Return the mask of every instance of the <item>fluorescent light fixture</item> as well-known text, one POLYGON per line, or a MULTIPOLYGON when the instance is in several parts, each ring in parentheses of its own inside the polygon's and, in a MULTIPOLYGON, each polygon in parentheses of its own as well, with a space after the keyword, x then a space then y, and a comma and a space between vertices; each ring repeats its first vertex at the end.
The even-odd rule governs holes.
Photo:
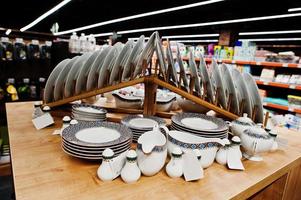
MULTIPOLYGON (((196 38, 211 37, 217 37, 220 35, 218 34, 200 34, 196 35, 180 35, 166 36, 162 36, 162 39, 170 39, 185 38, 196 38)), ((133 37, 135 38, 128 38, 128 40, 136 40, 140 39, 137 37, 133 37)), ((149 37, 145 37, 145 39, 149 39, 149 37)))
POLYGON ((252 39, 239 39, 239 41, 255 41, 253 42, 260 41, 301 41, 301 38, 256 38, 252 39))
POLYGON ((94 37, 98 37, 111 36, 113 35, 113 32, 109 32, 111 33, 102 33, 98 34, 94 34, 93 33, 94 37))
POLYGON ((8 35, 13 31, 11 29, 7 29, 5 33, 7 35, 8 35))
MULTIPOLYGON (((118 30, 117 34, 125 34, 142 32, 155 31, 163 30, 178 29, 185 28, 198 27, 202 27, 216 25, 230 24, 237 23, 248 22, 259 21, 275 19, 280 19, 284 18, 297 17, 301 16, 301 13, 294 13, 290 14, 284 14, 268 16, 257 17, 229 20, 217 21, 213 22, 209 22, 190 24, 179 25, 167 26, 160 27, 144 28, 131 30, 119 31, 118 30)), ((98 35, 100 34, 96 34, 94 35, 98 35)))
POLYGON ((19 30, 22 32, 27 30, 34 26, 47 17, 58 10, 62 7, 69 3, 72 0, 63 0, 63 1, 45 13, 29 24, 19 30))
POLYGON ((213 40, 215 39, 211 40, 170 40, 170 42, 174 42, 189 43, 207 43, 214 42, 218 42, 218 40, 213 40))
POLYGON ((254 32, 244 32, 238 34, 240 35, 260 35, 275 34, 286 34, 297 33, 301 33, 301 30, 288 30, 284 31, 270 31, 254 32))
POLYGON ((175 11, 180 10, 196 7, 206 5, 215 3, 220 2, 225 0, 206 0, 208 1, 203 1, 201 2, 189 4, 181 6, 174 7, 160 10, 148 12, 140 14, 115 19, 97 23, 81 27, 69 30, 58 32, 53 35, 61 35, 70 33, 75 32, 81 31, 93 28, 102 26, 119 22, 126 21, 139 18, 166 13, 175 11))
POLYGON ((292 12, 301 11, 301 7, 297 8, 292 8, 288 9, 288 12, 292 12))

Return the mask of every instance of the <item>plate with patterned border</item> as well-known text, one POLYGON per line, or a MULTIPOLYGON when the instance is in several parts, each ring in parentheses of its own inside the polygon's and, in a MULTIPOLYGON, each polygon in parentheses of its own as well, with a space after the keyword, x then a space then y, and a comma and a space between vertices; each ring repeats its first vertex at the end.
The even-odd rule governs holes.
POLYGON ((129 115, 125 117, 121 120, 121 123, 125 125, 131 129, 144 130, 152 130, 152 127, 135 126, 131 124, 131 120, 148 119, 153 121, 154 122, 158 123, 159 127, 161 125, 165 125, 166 123, 164 119, 155 116, 139 115, 129 115))
POLYGON ((222 132, 228 130, 228 126, 226 122, 223 120, 219 118, 214 117, 196 113, 179 113, 171 117, 172 122, 176 124, 181 127, 191 129, 198 131, 209 132, 222 132), (212 123, 216 125, 216 128, 210 129, 208 129, 202 128, 202 124, 200 124, 200 128, 196 128, 188 127, 184 124, 182 122, 183 119, 187 119, 188 118, 193 118, 200 119, 203 121, 207 121, 212 123))
MULTIPOLYGON (((73 144, 82 146, 91 147, 105 147, 118 145, 127 141, 131 138, 132 138, 132 134, 130 130, 124 125, 118 123, 110 122, 80 122, 77 124, 68 126, 68 127, 63 130, 62 135, 63 138, 73 144), (117 133, 121 134, 118 136, 114 135, 114 140, 113 140, 106 142, 95 142, 93 143, 84 141, 77 138, 76 135, 79 132, 86 129, 93 129, 96 128, 103 128, 100 130, 110 129, 111 132, 117 133)), ((100 133, 103 134, 105 133, 100 133)))

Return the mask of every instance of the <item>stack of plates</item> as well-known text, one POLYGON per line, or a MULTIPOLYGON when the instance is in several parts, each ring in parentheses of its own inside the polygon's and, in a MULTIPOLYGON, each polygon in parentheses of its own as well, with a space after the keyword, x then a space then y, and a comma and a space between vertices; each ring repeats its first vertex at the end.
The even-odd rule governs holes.
POLYGON ((100 107, 92 105, 86 104, 77 104, 72 106, 72 117, 77 120, 82 121, 105 121, 106 119, 106 114, 108 112, 104 109, 100 107))
POLYGON ((132 131, 133 137, 133 142, 137 142, 138 138, 144 133, 148 131, 152 131, 154 126, 156 125, 160 126, 161 125, 165 125, 165 121, 161 118, 153 116, 139 115, 131 115, 124 117, 121 121, 121 123, 125 125, 132 131))
POLYGON ((228 126, 226 122, 219 118, 209 116, 201 114, 195 113, 180 113, 176 115, 175 115, 171 118, 172 122, 171 127, 174 131, 175 130, 192 133, 202 137, 209 138, 219 138, 223 139, 228 137, 228 126))
POLYGON ((125 126, 117 123, 109 122, 80 122, 77 124, 71 125, 63 130, 62 135, 62 148, 64 152, 72 156, 79 158, 91 160, 98 160, 102 159, 102 152, 107 148, 111 148, 114 152, 116 156, 128 150, 130 147, 132 139, 132 134, 130 130, 125 126))

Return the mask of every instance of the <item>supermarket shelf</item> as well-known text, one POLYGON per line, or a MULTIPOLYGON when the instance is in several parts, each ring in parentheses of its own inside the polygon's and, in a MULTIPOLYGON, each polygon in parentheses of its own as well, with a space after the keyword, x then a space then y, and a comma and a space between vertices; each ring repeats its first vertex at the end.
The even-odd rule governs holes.
POLYGON ((297 90, 301 90, 301 85, 294 85, 282 83, 274 82, 268 82, 264 81, 256 80, 257 85, 266 85, 274 87, 285 88, 293 89, 297 90))
POLYGON ((270 103, 265 103, 264 101, 263 106, 269 108, 273 108, 283 110, 297 113, 301 114, 301 109, 297 109, 286 106, 276 104, 270 103))
MULTIPOLYGON (((272 62, 265 62, 247 61, 237 60, 221 59, 223 60, 218 60, 218 62, 223 63, 231 64, 246 65, 259 66, 274 67, 278 67, 295 68, 301 68, 301 64, 291 63, 272 62)), ((205 61, 207 62, 211 62, 212 59, 210 58, 206 58, 205 61)), ((188 60, 188 57, 184 57, 181 59, 185 60, 188 60)), ((199 58, 194 59, 197 61, 199 61, 199 58)))

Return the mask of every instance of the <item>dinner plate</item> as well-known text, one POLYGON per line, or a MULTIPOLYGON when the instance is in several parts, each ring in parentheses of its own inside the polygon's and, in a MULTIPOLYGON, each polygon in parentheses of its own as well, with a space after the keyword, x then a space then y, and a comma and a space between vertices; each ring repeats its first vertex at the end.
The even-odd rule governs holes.
POLYGON ((208 72, 207 66, 204 59, 202 55, 201 54, 200 59, 199 68, 202 79, 203 78, 202 82, 204 86, 205 90, 206 89, 209 101, 214 102, 215 102, 214 96, 214 92, 212 84, 211 79, 208 72))
POLYGON ((91 54, 92 53, 85 53, 76 60, 73 64, 67 76, 65 84, 64 93, 64 97, 69 97, 73 95, 75 91, 75 83, 77 79, 79 72, 81 68, 85 63, 88 58, 91 54))
POLYGON ((125 148, 130 145, 131 145, 131 140, 119 144, 114 146, 108 147, 102 148, 104 147, 85 147, 77 145, 75 145, 71 143, 70 143, 62 138, 62 143, 66 146, 70 147, 71 149, 75 149, 79 151, 88 152, 98 152, 103 151, 107 148, 111 148, 114 152, 115 150, 117 151, 125 148))
POLYGON ((171 117, 172 122, 178 125, 178 126, 187 128, 199 131, 214 132, 222 132, 228 130, 228 126, 226 122, 219 118, 214 117, 196 113, 179 113, 171 117))
MULTIPOLYGON (((165 76, 163 78, 165 79, 167 75, 167 68, 164 55, 163 50, 163 48, 161 44, 161 41, 158 34, 157 33, 156 45, 155 49, 157 57, 157 58, 159 61, 159 66, 160 68, 159 67, 160 72, 165 76)), ((165 81, 167 81, 166 79, 165 81)))
POLYGON ((67 75, 69 72, 71 68, 74 63, 79 57, 80 56, 76 56, 70 60, 69 61, 59 74, 56 81, 54 89, 54 99, 55 101, 59 100, 63 98, 64 88, 65 83, 67 75))
POLYGON ((93 147, 104 147, 117 145, 124 142, 129 140, 132 136, 131 131, 125 126, 121 124, 110 122, 80 122, 77 124, 69 126, 63 130, 62 135, 63 138, 73 144, 82 146, 93 147))
POLYGON ((232 70, 232 75, 234 82, 236 86, 240 92, 241 98, 244 102, 244 104, 243 108, 239 108, 242 109, 243 113, 247 113, 249 115, 247 116, 252 116, 252 103, 248 89, 248 88, 244 79, 241 73, 235 68, 233 69, 232 70))
POLYGON ((125 61, 126 60, 127 60, 130 54, 131 53, 134 46, 134 42, 133 40, 129 40, 124 46, 117 59, 116 60, 115 64, 113 65, 112 70, 110 76, 109 84, 111 85, 112 84, 115 82, 117 83, 121 80, 119 80, 119 75, 122 74, 125 61))
POLYGON ((221 131, 213 132, 209 132, 205 130, 202 131, 193 129, 188 127, 184 127, 177 124, 173 122, 172 123, 171 125, 175 128, 188 132, 192 132, 197 134, 210 135, 214 136, 217 135, 223 135, 228 133, 228 129, 221 131))
POLYGON ((54 93, 53 93, 56 80, 58 76, 62 70, 69 61, 71 59, 66 59, 62 61, 53 69, 53 70, 49 76, 49 77, 46 83, 45 88, 44 95, 44 99, 45 103, 48 103, 53 101, 54 99, 54 93))
POLYGON ((175 68, 175 65, 173 56, 170 45, 170 42, 168 42, 167 48, 166 52, 167 50, 167 59, 169 70, 168 70, 171 74, 166 76, 170 76, 173 83, 177 86, 178 84, 178 77, 177 72, 175 68))
POLYGON ((221 77, 220 68, 217 63, 215 59, 212 59, 212 76, 215 83, 216 90, 218 90, 219 91, 217 97, 218 95, 218 102, 225 110, 227 107, 227 98, 225 90, 225 85, 224 87, 223 81, 221 77))
MULTIPOLYGON (((232 99, 230 107, 230 110, 232 113, 239 114, 239 106, 237 93, 232 77, 231 73, 229 69, 226 64, 223 63, 221 66, 221 74, 223 74, 223 83, 226 87, 226 95, 229 96, 229 94, 232 94, 232 99)), ((229 102, 229 99, 228 100, 229 102)))
POLYGON ((142 130, 152 130, 152 129, 154 125, 165 125, 165 120, 161 118, 155 116, 139 115, 128 115, 121 120, 121 123, 125 125, 130 128, 142 130))
MULTIPOLYGON (((189 92, 189 87, 188 80, 184 66, 181 56, 179 46, 177 42, 177 61, 179 65, 181 76, 182 74, 182 77, 183 85, 187 92, 188 90, 189 92)), ((182 84, 182 83, 179 82, 179 84, 182 84)))
POLYGON ((102 66, 105 59, 105 58, 109 52, 113 47, 111 46, 107 46, 109 47, 104 48, 96 58, 93 63, 89 73, 88 75, 86 89, 87 87, 87 91, 89 91, 96 88, 100 70, 102 66))
POLYGON ((264 122, 263 121, 263 107, 260 95, 259 94, 258 88, 256 83, 253 77, 248 73, 244 73, 242 74, 245 81, 248 86, 249 93, 253 103, 253 106, 252 111, 254 108, 254 106, 257 106, 257 110, 255 118, 255 122, 260 123, 264 122))
POLYGON ((139 57, 136 65, 135 68, 133 76, 134 78, 141 74, 143 70, 143 62, 144 60, 148 61, 149 56, 154 52, 155 46, 156 35, 159 33, 155 32, 150 36, 150 37, 147 43, 146 44, 138 57, 139 57))
POLYGON ((75 94, 79 94, 84 91, 86 91, 87 82, 87 78, 93 63, 94 63, 95 60, 100 53, 102 51, 98 50, 100 51, 95 51, 87 60, 81 69, 80 69, 78 77, 76 81, 75 90, 75 94))
POLYGON ((106 114, 107 112, 108 111, 103 108, 98 106, 87 104, 77 104, 72 106, 72 109, 77 111, 91 114, 106 114))
POLYGON ((113 66, 118 56, 122 50, 123 46, 123 44, 119 42, 117 42, 110 51, 106 57, 102 66, 99 73, 98 82, 98 88, 101 88, 107 86, 109 79, 110 74, 113 66))
POLYGON ((134 47, 124 67, 122 75, 122 81, 125 81, 130 79, 131 78, 131 74, 134 69, 135 65, 134 65, 135 63, 134 62, 139 55, 142 50, 144 46, 144 39, 145 39, 144 35, 141 35, 134 47))
POLYGON ((198 75, 198 73, 195 61, 194 56, 192 52, 193 51, 190 51, 189 56, 189 61, 190 77, 190 82, 192 78, 195 78, 195 90, 199 97, 200 96, 202 95, 200 80, 201 81, 198 75))
POLYGON ((182 129, 177 127, 173 125, 170 126, 171 130, 175 130, 183 132, 185 132, 200 136, 200 137, 213 138, 222 138, 220 139, 226 138, 228 137, 228 133, 227 132, 220 134, 207 134, 199 132, 192 131, 187 129, 182 129))

